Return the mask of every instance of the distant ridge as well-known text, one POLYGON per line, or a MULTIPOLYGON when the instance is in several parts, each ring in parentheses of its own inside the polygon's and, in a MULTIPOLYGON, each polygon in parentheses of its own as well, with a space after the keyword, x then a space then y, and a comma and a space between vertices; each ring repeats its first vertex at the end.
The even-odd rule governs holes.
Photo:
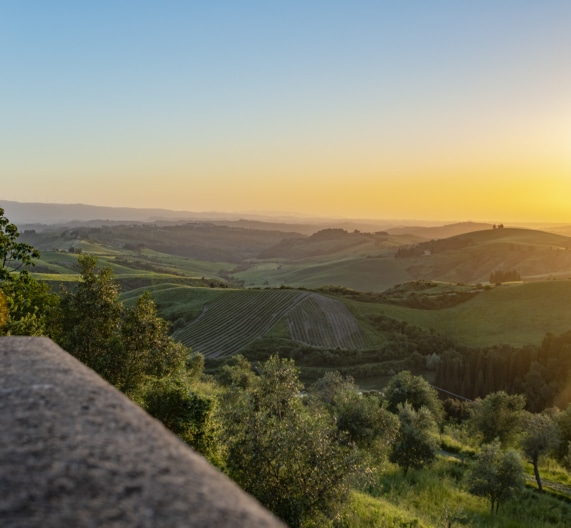
POLYGON ((490 229, 492 228, 492 224, 487 223, 467 222, 462 222, 448 225, 430 227, 416 226, 407 226, 392 228, 387 230, 388 233, 394 235, 414 235, 429 239, 435 239, 446 238, 457 235, 478 231, 490 229))
MULTIPOLYGON (((292 231, 292 224, 295 231, 307 234, 311 234, 325 227, 330 227, 371 232, 382 230, 398 225, 407 224, 409 220, 376 220, 316 217, 292 213, 243 213, 176 211, 159 208, 143 208, 98 206, 79 203, 75 204, 65 204, 21 202, 0 199, 0 207, 4 208, 7 216, 11 222, 36 228, 49 225, 74 226, 84 225, 99 226, 111 223, 148 222, 190 222, 195 221, 223 223, 232 226, 259 229, 292 231), (284 224, 288 225, 286 230, 284 224)), ((427 222, 411 220, 415 225, 435 225, 435 221, 427 222)))
POLYGON ((164 220, 192 220, 236 218, 236 215, 227 215, 219 213, 197 213, 186 211, 175 211, 157 208, 140 208, 112 207, 81 204, 24 203, 12 201, 0 200, 0 207, 4 208, 7 216, 13 222, 17 224, 61 224, 91 222, 97 220, 103 223, 107 221, 123 221, 150 222, 164 220))

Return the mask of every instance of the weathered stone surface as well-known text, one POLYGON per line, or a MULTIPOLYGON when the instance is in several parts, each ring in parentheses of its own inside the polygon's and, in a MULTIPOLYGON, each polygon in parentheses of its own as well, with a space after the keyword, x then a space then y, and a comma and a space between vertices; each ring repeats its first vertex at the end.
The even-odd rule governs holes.
POLYGON ((0 337, 0 526, 5 527, 242 527, 283 527, 282 523, 132 402, 48 339, 20 337, 0 337))

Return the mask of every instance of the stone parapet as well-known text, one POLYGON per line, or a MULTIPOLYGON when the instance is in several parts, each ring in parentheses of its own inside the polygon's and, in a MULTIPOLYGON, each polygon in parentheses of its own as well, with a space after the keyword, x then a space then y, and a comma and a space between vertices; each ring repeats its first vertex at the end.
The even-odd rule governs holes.
POLYGON ((273 515, 126 397, 47 338, 1 337, 0 342, 0 526, 7 528, 158 527, 285 527, 273 515))

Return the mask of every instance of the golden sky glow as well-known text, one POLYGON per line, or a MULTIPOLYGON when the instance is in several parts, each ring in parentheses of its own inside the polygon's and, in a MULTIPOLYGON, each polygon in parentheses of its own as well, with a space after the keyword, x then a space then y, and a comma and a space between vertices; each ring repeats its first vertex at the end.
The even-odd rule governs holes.
POLYGON ((165 6, 138 3, 136 9, 106 1, 87 4, 58 0, 31 10, 17 2, 2 8, 0 23, 0 65, 8 82, 0 86, 0 200, 7 200, 164 208, 195 211, 289 212, 308 215, 365 218, 571 222, 571 4, 564 2, 416 2, 409 3, 293 2, 265 6, 252 2, 165 6))

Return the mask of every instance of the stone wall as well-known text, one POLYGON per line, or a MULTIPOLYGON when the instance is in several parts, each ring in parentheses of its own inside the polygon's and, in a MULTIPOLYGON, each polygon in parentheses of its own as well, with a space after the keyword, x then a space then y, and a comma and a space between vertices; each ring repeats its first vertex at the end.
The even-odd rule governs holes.
POLYGON ((0 526, 5 527, 233 527, 284 527, 282 523, 155 420, 93 372, 46 338, 2 337, 0 341, 0 526))

